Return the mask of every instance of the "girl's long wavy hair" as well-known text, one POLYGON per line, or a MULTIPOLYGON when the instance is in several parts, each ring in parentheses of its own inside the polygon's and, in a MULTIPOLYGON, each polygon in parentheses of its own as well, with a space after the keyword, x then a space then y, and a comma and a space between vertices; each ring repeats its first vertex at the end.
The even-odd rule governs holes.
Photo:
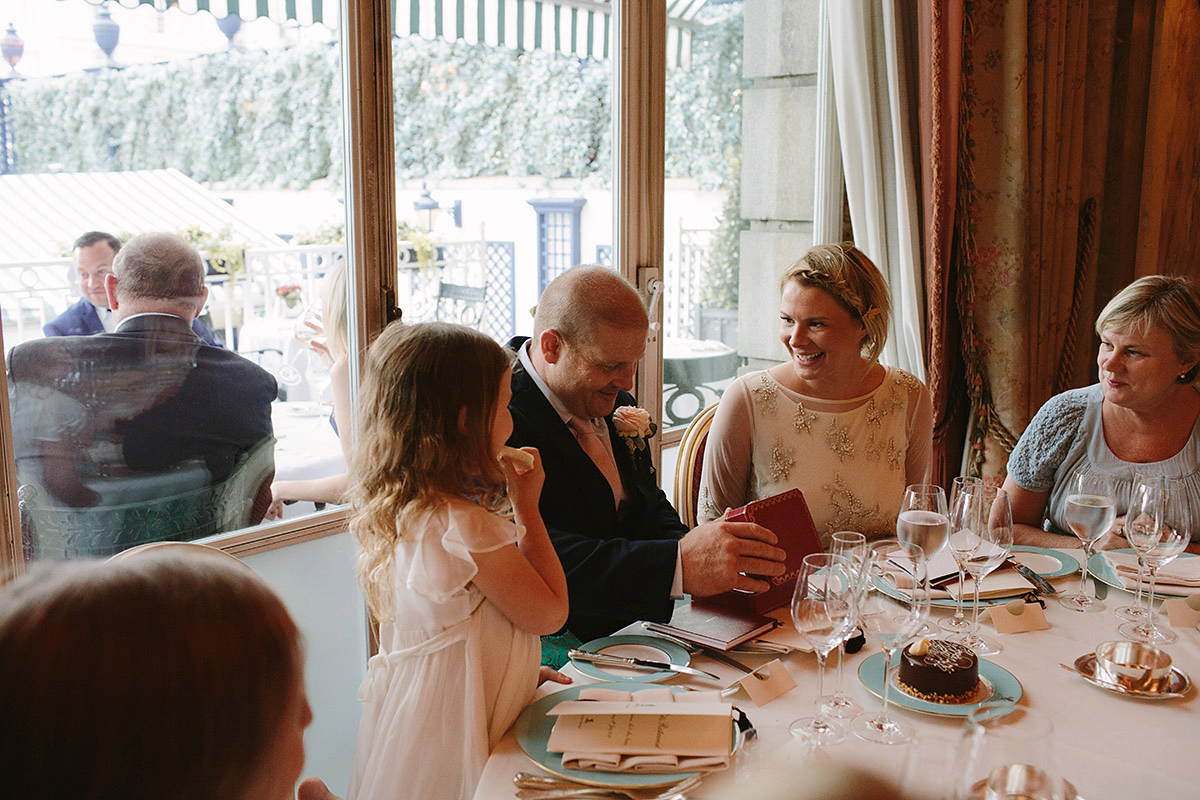
POLYGON ((393 618, 391 602, 393 559, 396 544, 409 536, 408 530, 419 514, 432 510, 445 496, 464 496, 497 513, 507 510, 504 476, 491 451, 491 428, 502 379, 512 364, 512 354, 484 334, 463 326, 441 323, 404 324, 396 321, 384 330, 370 348, 361 385, 358 414, 359 437, 354 462, 351 528, 360 545, 359 579, 370 608, 380 622, 393 618))

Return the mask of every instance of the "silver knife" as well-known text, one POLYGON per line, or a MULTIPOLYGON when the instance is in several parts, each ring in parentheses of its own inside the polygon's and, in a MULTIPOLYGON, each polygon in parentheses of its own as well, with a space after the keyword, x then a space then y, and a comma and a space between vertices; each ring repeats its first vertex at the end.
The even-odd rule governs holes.
POLYGON ((1010 559, 1011 566, 1021 575, 1034 584, 1039 593, 1052 595, 1057 594, 1057 590, 1047 581, 1041 576, 1028 567, 1010 559))
POLYGON ((571 659, 589 662, 604 666, 622 666, 637 669, 650 669, 658 671, 665 670, 709 678, 715 680, 720 680, 717 675, 687 666, 658 661, 600 653, 594 653, 587 651, 574 649, 569 651, 568 655, 571 659))

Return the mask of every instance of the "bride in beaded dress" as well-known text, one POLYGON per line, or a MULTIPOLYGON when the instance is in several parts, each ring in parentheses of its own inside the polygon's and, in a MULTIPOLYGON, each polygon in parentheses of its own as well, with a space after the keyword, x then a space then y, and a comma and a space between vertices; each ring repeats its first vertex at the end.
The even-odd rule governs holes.
POLYGON ((720 517, 726 510, 794 488, 802 490, 824 545, 837 530, 856 530, 871 538, 895 534, 895 522, 905 486, 928 480, 932 446, 932 403, 929 391, 913 374, 877 362, 887 336, 890 305, 886 285, 877 267, 850 242, 815 246, 787 269, 781 280, 780 335, 789 361, 741 376, 723 393, 704 452, 698 514, 702 522, 720 517))

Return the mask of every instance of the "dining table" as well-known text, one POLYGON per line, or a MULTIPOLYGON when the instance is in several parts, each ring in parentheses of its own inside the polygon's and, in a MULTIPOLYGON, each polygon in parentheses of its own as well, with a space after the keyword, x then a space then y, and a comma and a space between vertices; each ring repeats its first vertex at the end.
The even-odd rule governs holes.
MULTIPOLYGON (((272 403, 272 421, 276 444, 274 453, 275 461, 275 480, 306 480, 320 478, 345 472, 346 466, 339 439, 330 422, 332 404, 308 401, 300 402, 276 401, 272 403)), ((299 501, 284 506, 282 518, 286 520, 313 513, 319 510, 312 501, 299 501)))
MULTIPOLYGON (((1084 800, 1200 798, 1200 701, 1194 681, 1179 698, 1145 699, 1102 688, 1065 668, 1106 641, 1121 640, 1115 608, 1129 604, 1133 595, 1111 582, 1088 580, 1087 592, 1105 605, 1103 610, 1084 614, 1062 606, 1054 595, 1041 594, 1049 629, 1007 634, 996 633, 986 612, 981 614, 980 632, 1002 644, 1002 652, 980 659, 1019 682, 1019 705, 1035 709, 1051 721, 1057 768, 1084 800)), ((788 733, 791 721, 811 714, 817 692, 817 659, 812 653, 794 650, 786 654, 728 653, 752 669, 778 658, 795 681, 795 687, 758 707, 741 687, 725 694, 750 720, 757 734, 734 755, 730 768, 711 773, 685 796, 690 799, 739 797, 736 787, 749 771, 779 762, 803 772, 831 765, 858 769, 893 786, 903 786, 913 797, 946 798, 966 713, 955 707, 928 714, 896 702, 898 693, 892 689, 890 713, 914 726, 916 734, 911 743, 887 745, 868 742, 849 732, 843 741, 814 749, 788 733)), ((547 773, 521 748, 517 736, 520 720, 490 753, 474 800, 505 800, 518 797, 513 779, 516 772, 547 773)), ((681 674, 667 677, 660 685, 702 689, 734 687, 746 674, 700 652, 689 655, 691 666, 716 674, 718 680, 681 674)), ((845 655, 842 689, 866 711, 879 711, 882 701, 858 676, 865 662, 882 652, 870 639, 859 652, 845 655)), ((1173 666, 1194 680, 1200 679, 1200 630, 1193 626, 1171 627, 1179 639, 1161 647, 1172 657, 1173 666)), ((1079 589, 1079 572, 1050 579, 1059 595, 1079 589)), ((579 684, 595 680, 595 669, 585 674, 572 662, 561 670, 579 684)), ((831 655, 825 676, 825 693, 832 692, 837 655, 831 655)), ((535 701, 566 687, 548 682, 536 689, 535 701)), ((930 625, 955 612, 953 606, 934 606, 930 625)), ((653 636, 638 622, 616 633, 623 635, 653 636)), ((787 608, 774 612, 786 627, 763 637, 776 640, 789 624, 787 608)), ((1060 552, 1079 560, 1082 550, 1064 547, 1060 552)), ((934 638, 950 638, 938 631, 924 634, 934 638)), ((1165 612, 1159 625, 1170 626, 1165 612)))

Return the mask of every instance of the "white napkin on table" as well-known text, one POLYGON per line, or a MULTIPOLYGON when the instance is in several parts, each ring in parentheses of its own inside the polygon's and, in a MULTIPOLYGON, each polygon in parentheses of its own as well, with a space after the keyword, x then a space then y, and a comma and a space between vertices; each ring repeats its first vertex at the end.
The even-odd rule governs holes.
MULTIPOLYGON (((1178 558, 1158 570, 1156 581, 1156 586, 1170 587, 1171 593, 1182 594, 1200 593, 1200 558, 1178 558)), ((1127 589, 1135 590, 1137 585, 1138 563, 1136 554, 1103 551, 1102 556, 1127 589)))
MULTIPOLYGON (((600 749, 562 749, 562 763, 564 768, 596 771, 645 773, 649 774, 722 769, 729 765, 728 739, 731 731, 730 716, 724 716, 722 753, 683 755, 667 752, 616 752, 611 746, 612 742, 599 744, 600 749)), ((729 705, 722 699, 719 691, 697 691, 674 693, 668 687, 631 692, 613 689, 599 688, 583 689, 578 696, 580 701, 597 701, 605 703, 673 704, 683 706, 695 703, 729 705)), ((559 730, 564 721, 560 717, 547 745, 551 752, 558 750, 556 740, 562 735, 564 742, 574 728, 559 730)), ((687 714, 686 709, 680 708, 680 714, 687 714)))

